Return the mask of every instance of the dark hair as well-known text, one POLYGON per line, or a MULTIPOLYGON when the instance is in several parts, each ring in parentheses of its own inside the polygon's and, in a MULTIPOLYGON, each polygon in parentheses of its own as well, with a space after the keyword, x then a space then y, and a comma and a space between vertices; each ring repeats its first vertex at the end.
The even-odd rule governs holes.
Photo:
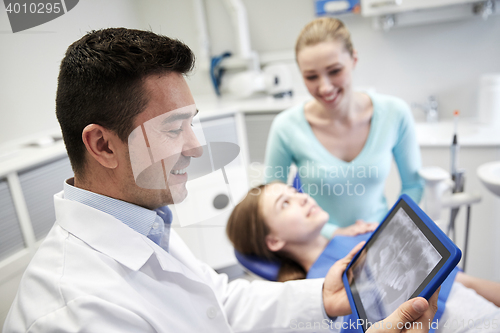
POLYGON ((259 206, 260 198, 262 193, 268 184, 250 189, 245 198, 235 207, 230 216, 226 228, 226 234, 236 250, 241 253, 247 255, 255 255, 270 260, 276 260, 281 262, 281 266, 278 275, 278 281, 282 282, 290 280, 304 279, 306 276, 306 272, 303 267, 284 253, 270 251, 267 246, 265 239, 270 232, 270 229, 266 223, 259 206))
POLYGON ((85 147, 82 140, 82 131, 88 124, 97 124, 115 132, 122 141, 126 142, 132 128, 135 117, 143 111, 148 102, 148 95, 143 86, 144 78, 153 74, 161 75, 172 72, 187 74, 194 66, 194 56, 191 50, 182 42, 152 32, 120 28, 110 28, 90 32, 77 41, 70 45, 61 63, 58 84, 56 102, 56 113, 62 132, 67 151, 75 174, 83 175, 85 163, 85 147))

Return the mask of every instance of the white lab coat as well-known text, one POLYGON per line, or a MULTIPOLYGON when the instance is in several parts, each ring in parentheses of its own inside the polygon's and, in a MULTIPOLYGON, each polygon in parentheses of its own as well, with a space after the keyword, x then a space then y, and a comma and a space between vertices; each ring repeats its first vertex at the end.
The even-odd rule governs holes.
POLYGON ((226 275, 214 272, 209 266, 198 261, 177 234, 172 230, 169 254, 150 240, 109 215, 80 203, 63 199, 62 192, 55 195, 56 222, 25 272, 18 293, 5 322, 4 333, 19 332, 86 332, 90 333, 163 332, 284 332, 293 331, 303 322, 320 322, 325 318, 322 306, 322 279, 306 280, 283 283, 238 280, 228 283, 226 275))

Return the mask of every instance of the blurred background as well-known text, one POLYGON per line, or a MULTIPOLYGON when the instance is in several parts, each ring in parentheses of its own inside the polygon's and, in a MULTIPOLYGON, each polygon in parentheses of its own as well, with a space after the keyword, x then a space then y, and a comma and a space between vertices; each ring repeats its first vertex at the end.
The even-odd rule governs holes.
MULTIPOLYGON (((294 42, 302 27, 317 16, 332 15, 343 20, 350 31, 359 59, 354 75, 354 86, 361 90, 371 90, 400 97, 412 107, 424 166, 437 166, 449 171, 453 111, 460 110, 458 133, 461 144, 460 164, 466 171, 466 190, 481 196, 481 202, 473 206, 469 232, 467 274, 499 281, 500 277, 500 199, 486 189, 475 172, 484 163, 500 160, 500 33, 500 1, 455 0, 423 1, 410 0, 379 1, 247 0, 81 0, 74 8, 56 19, 28 30, 12 33, 6 10, 0 7, 0 208, 0 328, 14 296, 20 276, 37 247, 53 223, 52 195, 62 189, 62 180, 71 176, 55 115, 55 97, 59 64, 68 46, 89 31, 109 27, 123 27, 149 30, 182 40, 193 50, 197 58, 196 69, 187 79, 210 140, 234 142, 241 147, 241 156, 232 166, 245 170, 249 182, 236 191, 240 197, 248 187, 260 182, 267 132, 274 116, 286 108, 309 99, 294 59, 294 42)), ((236 276, 240 271, 223 230, 231 206, 221 210, 218 221, 204 227, 176 228, 195 254, 218 270, 236 276)), ((400 187, 397 171, 394 167, 386 189, 389 205, 396 200, 400 187)), ((462 208, 457 219, 455 241, 461 247, 465 246, 466 218, 462 208)), ((223 186, 205 195, 210 199, 227 190, 223 186)), ((443 221, 447 220, 447 210, 443 210, 443 221)))

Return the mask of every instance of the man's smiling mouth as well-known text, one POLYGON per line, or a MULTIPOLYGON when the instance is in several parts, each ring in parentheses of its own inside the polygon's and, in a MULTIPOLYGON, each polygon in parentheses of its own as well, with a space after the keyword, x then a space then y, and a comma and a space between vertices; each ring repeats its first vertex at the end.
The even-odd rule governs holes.
POLYGON ((187 167, 183 169, 171 170, 170 173, 176 175, 182 175, 186 173, 187 167))

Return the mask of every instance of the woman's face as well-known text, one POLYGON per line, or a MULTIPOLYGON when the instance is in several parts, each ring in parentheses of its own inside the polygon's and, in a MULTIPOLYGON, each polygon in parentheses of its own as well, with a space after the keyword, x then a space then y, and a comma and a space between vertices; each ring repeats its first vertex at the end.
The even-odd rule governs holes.
POLYGON ((341 41, 326 41, 311 46, 307 46, 298 52, 297 57, 297 62, 305 84, 310 94, 322 105, 327 109, 332 109, 342 105, 348 105, 348 101, 345 97, 351 93, 352 87, 351 73, 357 61, 357 55, 355 51, 352 57, 341 41))
POLYGON ((271 238, 275 241, 276 248, 272 248, 269 243, 268 239, 266 241, 270 250, 275 251, 281 250, 285 244, 298 243, 304 243, 318 236, 322 228, 329 218, 328 213, 321 209, 309 195, 297 192, 294 188, 281 183, 273 183, 266 186, 261 195, 259 204, 265 221, 271 230, 267 238, 271 238))

